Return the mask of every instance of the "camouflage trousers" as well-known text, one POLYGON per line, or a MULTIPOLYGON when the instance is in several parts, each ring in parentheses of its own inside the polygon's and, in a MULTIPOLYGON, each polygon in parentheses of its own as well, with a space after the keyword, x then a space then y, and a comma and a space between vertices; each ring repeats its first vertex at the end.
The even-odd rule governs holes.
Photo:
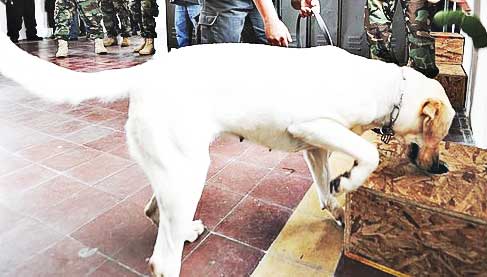
POLYGON ((137 20, 137 18, 141 18, 141 36, 145 38, 156 38, 157 36, 155 29, 156 24, 155 19, 158 15, 159 12, 158 7, 156 0, 131 0, 130 4, 130 8, 135 20, 137 20))
POLYGON ((370 50, 371 58, 378 59, 388 62, 397 62, 391 50, 392 23, 398 1, 401 1, 405 18, 407 31, 407 39, 409 51, 409 65, 421 72, 437 70, 435 63, 435 51, 434 38, 430 35, 431 25, 429 7, 427 0, 367 0, 365 12, 365 24, 370 50))
POLYGON ((76 12, 77 8, 82 19, 86 26, 87 34, 89 39, 103 38, 104 36, 103 28, 101 24, 103 16, 98 4, 96 0, 56 0, 55 7, 55 22, 56 26, 55 35, 57 39, 68 40, 70 28, 73 18, 73 16, 76 12))
POLYGON ((127 0, 100 0, 100 6, 103 13, 103 20, 105 28, 109 37, 116 37, 120 33, 122 37, 130 37, 131 28, 130 17, 130 13, 127 0), (120 30, 118 27, 118 21, 114 20, 118 16, 120 20, 120 30))

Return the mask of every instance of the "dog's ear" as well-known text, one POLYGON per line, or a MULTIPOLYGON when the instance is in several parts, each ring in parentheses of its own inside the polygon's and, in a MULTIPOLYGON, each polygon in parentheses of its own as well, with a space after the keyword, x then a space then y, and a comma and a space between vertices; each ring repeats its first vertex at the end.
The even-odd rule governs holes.
POLYGON ((422 108, 421 112, 423 119, 423 138, 426 143, 431 143, 435 144, 442 140, 444 135, 446 135, 447 130, 449 126, 446 126, 448 123, 444 115, 444 105, 441 101, 434 99, 428 99, 424 104, 422 108))
POLYGON ((438 114, 442 104, 440 101, 432 99, 428 99, 424 104, 422 108, 422 115, 426 116, 427 118, 425 119, 434 120, 437 116, 438 114))

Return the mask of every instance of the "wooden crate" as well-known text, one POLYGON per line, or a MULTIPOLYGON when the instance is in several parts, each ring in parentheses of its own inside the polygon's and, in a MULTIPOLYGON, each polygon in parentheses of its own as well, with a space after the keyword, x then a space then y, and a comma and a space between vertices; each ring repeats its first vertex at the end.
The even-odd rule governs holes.
POLYGON ((465 39, 462 35, 457 33, 439 32, 431 32, 431 34, 435 39, 435 60, 437 64, 456 64, 460 65, 463 61, 465 39))
POLYGON ((463 111, 465 108, 465 103, 467 87, 467 76, 462 66, 463 65, 441 64, 437 64, 440 71, 439 75, 435 79, 441 83, 445 90, 453 107, 457 111, 463 111))
POLYGON ((432 175, 422 172, 409 162, 406 153, 406 147, 394 140, 388 145, 378 143, 381 157, 381 162, 378 169, 360 189, 347 195, 345 218, 345 238, 344 249, 346 256, 398 276, 487 276, 487 150, 450 143, 444 143, 441 147, 441 159, 448 164, 450 172, 443 175, 432 175))

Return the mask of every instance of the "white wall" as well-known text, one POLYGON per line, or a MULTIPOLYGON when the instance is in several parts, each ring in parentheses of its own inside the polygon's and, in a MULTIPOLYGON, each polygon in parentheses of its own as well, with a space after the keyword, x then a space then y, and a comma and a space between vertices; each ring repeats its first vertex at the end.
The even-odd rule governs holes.
MULTIPOLYGON (((475 141, 478 146, 483 148, 487 148, 487 49, 474 50, 471 45, 471 41, 467 38, 466 50, 465 57, 466 57, 464 65, 466 70, 469 75, 469 82, 470 108, 471 106, 470 114, 472 129, 475 141)), ((476 15, 479 16, 484 25, 487 26, 487 2, 480 0, 469 0, 470 4, 476 15)))
MULTIPOLYGON (((44 1, 46 0, 35 0, 36 8, 36 16, 38 36, 45 37, 49 36, 50 34, 49 30, 47 26, 47 15, 45 11, 44 10, 44 1)), ((6 21, 6 16, 5 5, 4 5, 0 3, 0 30, 5 33, 7 32, 6 21)), ((20 38, 25 38, 25 29, 24 27, 20 33, 20 38)))

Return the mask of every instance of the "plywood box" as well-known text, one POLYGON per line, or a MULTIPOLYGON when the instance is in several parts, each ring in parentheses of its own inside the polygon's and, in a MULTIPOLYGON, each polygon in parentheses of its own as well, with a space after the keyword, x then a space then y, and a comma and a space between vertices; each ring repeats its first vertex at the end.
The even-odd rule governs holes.
POLYGON ((431 32, 431 34, 435 39, 435 59, 437 64, 443 63, 448 64, 454 64, 461 65, 463 61, 465 39, 462 35, 457 33, 439 32, 431 32))
POLYGON ((439 75, 435 79, 441 83, 445 90, 447 94, 452 105, 456 111, 463 111, 465 108, 465 103, 467 87, 467 76, 462 66, 463 65, 439 64, 437 64, 440 71, 439 75))
POLYGON ((420 170, 410 163, 405 152, 407 147, 394 140, 388 145, 378 143, 381 157, 381 162, 378 169, 360 189, 347 195, 345 218, 345 255, 351 258, 398 276, 487 276, 487 150, 451 143, 443 143, 441 147, 441 159, 447 163, 450 171, 443 175, 431 175, 420 170))

